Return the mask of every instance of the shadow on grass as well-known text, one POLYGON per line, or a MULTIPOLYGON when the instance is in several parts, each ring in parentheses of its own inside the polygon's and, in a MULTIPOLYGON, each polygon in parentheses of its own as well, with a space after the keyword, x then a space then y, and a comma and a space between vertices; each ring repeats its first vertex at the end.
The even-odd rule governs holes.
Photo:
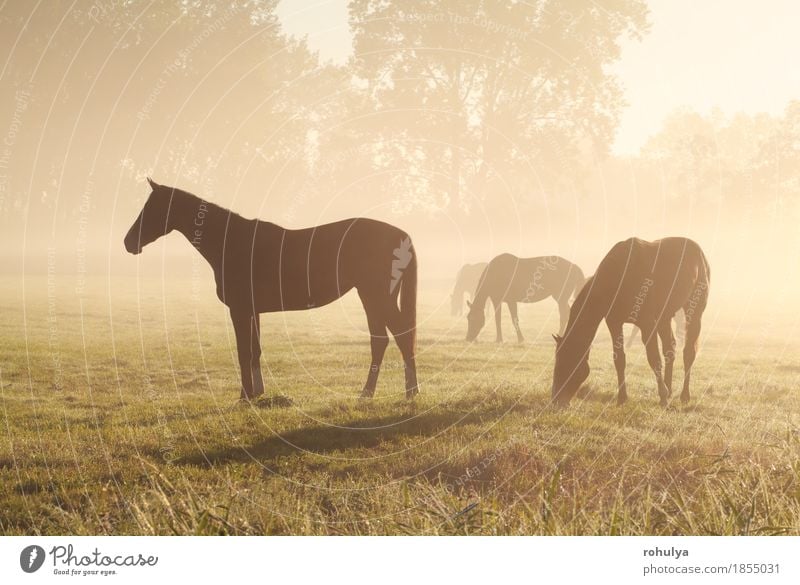
POLYGON ((395 442, 408 437, 431 437, 448 429, 470 425, 484 424, 486 420, 501 417, 512 412, 541 408, 536 405, 493 401, 490 405, 481 404, 469 412, 447 409, 440 407, 412 416, 407 410, 383 416, 361 417, 346 422, 339 426, 317 425, 294 430, 269 437, 246 446, 232 446, 220 449, 201 452, 176 459, 173 464, 205 467, 234 462, 264 461, 298 454, 305 451, 315 454, 322 454, 356 448, 373 448, 383 443, 395 442))

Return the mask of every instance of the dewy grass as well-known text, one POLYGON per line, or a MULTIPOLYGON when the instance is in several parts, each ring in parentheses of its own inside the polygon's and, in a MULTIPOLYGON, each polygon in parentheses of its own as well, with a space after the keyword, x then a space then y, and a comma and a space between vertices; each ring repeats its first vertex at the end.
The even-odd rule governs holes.
POLYGON ((736 338, 709 318, 693 375, 693 401, 685 408, 676 401, 662 409, 641 347, 629 350, 629 404, 617 408, 610 343, 602 331, 593 347, 588 391, 565 411, 549 407, 553 347, 550 334, 559 323, 555 307, 526 308, 521 317, 527 344, 464 343, 466 324, 449 316, 449 307, 424 299, 420 307, 419 368, 422 392, 412 403, 404 399, 402 362, 396 348, 390 348, 374 400, 358 399, 368 361, 368 340, 357 298, 308 313, 266 315, 263 322, 264 374, 270 398, 253 405, 239 402, 238 364, 227 315, 213 300, 194 304, 144 283, 139 298, 98 290, 80 303, 58 298, 56 332, 44 299, 28 294, 24 323, 13 297, 0 302, 2 362, 0 366, 0 414, 5 431, 0 442, 0 532, 10 534, 800 534, 800 456, 796 357, 798 346, 765 348, 763 339, 736 338))

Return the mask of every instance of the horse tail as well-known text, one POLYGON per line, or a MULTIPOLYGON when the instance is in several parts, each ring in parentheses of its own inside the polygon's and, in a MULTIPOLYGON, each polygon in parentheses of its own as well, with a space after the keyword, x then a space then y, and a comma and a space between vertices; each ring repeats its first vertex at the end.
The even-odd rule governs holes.
POLYGON ((698 245, 699 259, 699 265, 694 287, 690 297, 684 306, 685 324, 685 335, 687 343, 696 343, 696 339, 699 334, 700 323, 702 314, 707 306, 710 283, 710 266, 706 257, 702 250, 698 245))
POLYGON ((696 287, 701 291, 702 303, 702 309, 705 309, 708 299, 710 280, 710 265, 702 249, 700 249, 701 264, 698 276, 696 287))
POLYGON ((400 297, 399 301, 401 314, 410 337, 412 351, 415 346, 416 338, 416 316, 417 294, 417 263, 416 254, 412 245, 410 260, 404 271, 400 284, 400 297))

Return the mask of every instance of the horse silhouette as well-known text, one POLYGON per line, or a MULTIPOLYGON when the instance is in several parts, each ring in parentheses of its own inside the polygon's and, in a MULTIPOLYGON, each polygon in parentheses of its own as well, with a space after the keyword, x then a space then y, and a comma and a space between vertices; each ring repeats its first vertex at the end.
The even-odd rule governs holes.
POLYGON ((362 396, 371 397, 374 393, 380 368, 388 342, 387 328, 393 335, 404 359, 406 396, 411 399, 418 391, 415 362, 417 259, 409 234, 389 224, 367 218, 353 218, 305 229, 291 230, 257 219, 248 219, 182 190, 157 184, 148 178, 152 192, 123 240, 128 253, 139 254, 144 246, 175 229, 183 234, 212 267, 215 276, 217 297, 228 307, 235 332, 242 381, 241 398, 249 401, 264 392, 260 362, 260 313, 303 310, 327 305, 355 287, 363 304, 370 334, 372 359, 362 396))
POLYGON ((568 324, 563 337, 555 336, 556 348, 552 390, 552 399, 559 405, 566 406, 589 375, 588 359, 592 342, 601 321, 605 319, 613 342, 613 357, 618 379, 618 404, 626 402, 625 363, 623 323, 633 323, 641 329, 649 364, 655 374, 661 405, 665 406, 672 391, 672 373, 675 356, 675 340, 670 322, 679 309, 685 312, 684 379, 681 401, 685 403, 689 400, 690 371, 695 360, 703 313, 707 304, 710 281, 710 267, 699 244, 687 238, 673 237, 650 242, 634 238, 617 243, 603 259, 594 276, 590 277, 571 307, 568 324), (661 338, 664 361, 663 377, 657 336, 661 338))
POLYGON ((483 262, 484 263, 466 264, 458 271, 455 284, 451 296, 451 316, 461 316, 463 311, 464 303, 464 295, 468 294, 471 300, 474 301, 476 290, 483 272, 489 263, 483 262))
POLYGON ((474 301, 469 303, 467 341, 474 341, 485 324, 484 309, 487 299, 491 299, 495 311, 496 341, 502 343, 501 310, 503 302, 507 303, 518 342, 523 342, 524 338, 520 329, 517 310, 517 302, 532 303, 551 297, 558 302, 562 332, 566 324, 569 312, 569 302, 574 293, 576 295, 585 281, 584 274, 578 266, 558 256, 519 258, 510 254, 501 254, 490 261, 483 273, 476 291, 474 301))

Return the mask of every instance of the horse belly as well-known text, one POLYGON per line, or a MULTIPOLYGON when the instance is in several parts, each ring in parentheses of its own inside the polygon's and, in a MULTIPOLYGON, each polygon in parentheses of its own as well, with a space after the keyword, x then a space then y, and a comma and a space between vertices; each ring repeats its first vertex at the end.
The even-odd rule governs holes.
POLYGON ((262 289, 256 297, 263 299, 263 312, 291 311, 304 310, 324 306, 336 300, 351 289, 352 285, 327 263, 320 265, 310 260, 307 265, 299 264, 288 265, 281 272, 280 278, 272 282, 263 282, 262 289))

